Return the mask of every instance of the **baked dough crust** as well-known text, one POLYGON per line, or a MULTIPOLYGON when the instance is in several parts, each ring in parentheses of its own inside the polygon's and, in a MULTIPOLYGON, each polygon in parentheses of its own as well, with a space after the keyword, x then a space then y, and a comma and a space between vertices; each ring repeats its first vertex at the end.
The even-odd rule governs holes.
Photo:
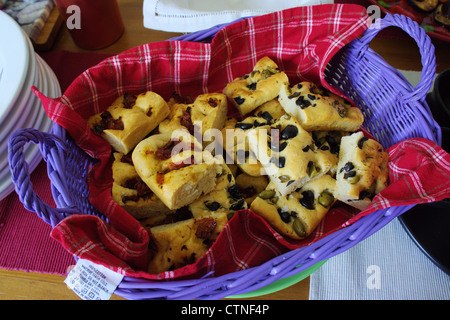
POLYGON ((306 131, 322 130, 329 131, 335 130, 350 131, 352 132, 358 130, 363 123, 364 119, 363 115, 359 108, 353 106, 346 100, 322 88, 319 88, 314 84, 310 82, 302 82, 292 86, 286 85, 282 87, 279 93, 279 102, 287 113, 295 117, 306 131))
POLYGON ((88 119, 88 125, 109 143, 115 151, 127 154, 145 137, 153 130, 169 115, 170 111, 168 105, 162 97, 154 92, 149 91, 136 96, 128 95, 124 95, 116 99, 104 112, 94 115, 88 119), (120 128, 109 129, 104 127, 104 120, 107 116, 120 123, 120 128))
POLYGON ((242 115, 246 115, 264 103, 274 99, 278 96, 281 86, 288 84, 288 77, 284 72, 279 70, 277 65, 273 60, 266 56, 257 61, 251 73, 242 76, 235 79, 226 85, 223 92, 240 112, 242 115))
POLYGON ((337 165, 337 157, 328 152, 316 148, 313 141, 311 134, 303 129, 296 119, 286 114, 270 126, 261 126, 249 132, 248 136, 250 149, 254 152, 265 171, 278 190, 282 195, 286 195, 301 187, 309 181, 320 177, 325 174, 337 165), (287 128, 296 133, 289 137, 287 128), (286 133, 287 137, 283 138, 286 133))
POLYGON ((173 210, 168 209, 166 205, 150 190, 144 190, 144 195, 142 191, 143 187, 138 185, 143 182, 136 171, 133 164, 128 161, 122 160, 124 156, 122 153, 115 152, 113 155, 114 159, 112 166, 113 184, 112 189, 112 199, 122 207, 136 219, 143 219, 173 212, 173 210))
POLYGON ((202 145, 191 135, 185 130, 177 130, 172 133, 155 134, 143 140, 137 145, 132 154, 132 159, 135 166, 136 170, 141 178, 149 187, 166 205, 170 209, 177 209, 182 207, 191 203, 202 195, 208 193, 214 189, 216 175, 222 171, 219 162, 208 152, 202 150, 202 145), (168 145, 173 145, 174 141, 181 141, 169 150, 169 154, 162 158, 158 154, 158 150, 166 149, 168 145))
POLYGON ((336 200, 334 196, 336 181, 328 174, 307 183, 303 187, 298 189, 286 196, 281 195, 278 191, 274 183, 270 182, 265 191, 272 191, 273 197, 267 198, 261 194, 251 203, 251 210, 263 218, 276 230, 281 234, 292 239, 300 240, 309 236, 317 227, 336 200), (323 192, 328 193, 328 205, 324 206, 319 203, 319 198, 323 192), (308 208, 301 204, 306 194, 305 192, 312 192, 313 195, 307 204, 308 208))
POLYGON ((192 103, 178 102, 172 102, 169 104, 171 109, 170 116, 159 124, 159 132, 164 133, 171 132, 177 129, 187 129, 193 136, 197 130, 202 139, 207 135, 213 133, 209 130, 214 129, 221 130, 224 125, 228 110, 228 103, 227 98, 224 94, 218 93, 206 93, 198 96, 192 103), (201 131, 195 127, 196 123, 201 125, 201 131))
POLYGON ((364 137, 363 132, 356 132, 349 136, 342 137, 336 176, 337 182, 337 198, 341 201, 346 203, 361 210, 365 210, 372 200, 374 196, 387 187, 388 181, 388 154, 383 148, 380 143, 375 140, 364 137))
POLYGON ((228 220, 225 212, 214 216, 197 219, 193 218, 176 222, 175 223, 156 226, 148 229, 153 239, 156 246, 151 253, 147 271, 153 274, 158 274, 162 272, 173 270, 193 263, 204 254, 208 251, 211 244, 218 236, 225 226, 228 220), (210 229, 202 232, 202 224, 206 224, 210 229))

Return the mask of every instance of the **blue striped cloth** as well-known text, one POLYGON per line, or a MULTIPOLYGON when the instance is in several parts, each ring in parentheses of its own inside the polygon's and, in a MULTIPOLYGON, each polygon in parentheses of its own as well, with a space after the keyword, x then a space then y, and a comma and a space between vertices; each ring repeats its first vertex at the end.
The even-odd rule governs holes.
POLYGON ((310 300, 450 300, 450 277, 432 262, 416 245, 403 228, 398 219, 394 219, 385 227, 345 252, 331 258, 314 273, 310 276, 310 300))

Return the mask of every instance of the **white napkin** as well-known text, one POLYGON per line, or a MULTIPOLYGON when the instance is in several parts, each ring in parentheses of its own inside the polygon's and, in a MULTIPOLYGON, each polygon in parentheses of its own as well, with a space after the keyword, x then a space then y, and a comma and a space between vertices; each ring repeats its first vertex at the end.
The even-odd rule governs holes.
POLYGON ((334 0, 223 0, 219 1, 203 0, 144 0, 143 8, 144 24, 145 28, 170 32, 180 32, 184 33, 193 32, 210 28, 223 23, 227 23, 243 17, 256 16, 295 7, 311 5, 325 4, 334 2, 334 0))

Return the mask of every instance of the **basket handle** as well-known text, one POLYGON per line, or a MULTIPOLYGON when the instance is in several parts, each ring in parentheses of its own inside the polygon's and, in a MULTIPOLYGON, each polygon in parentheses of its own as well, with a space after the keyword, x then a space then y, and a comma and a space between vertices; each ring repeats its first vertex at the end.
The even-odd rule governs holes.
POLYGON ((426 33, 424 29, 420 27, 417 23, 410 18, 403 15, 395 14, 386 14, 383 19, 378 19, 366 31, 360 40, 361 46, 358 58, 362 58, 369 47, 369 43, 381 30, 392 26, 401 28, 404 31, 415 40, 419 48, 421 56, 422 70, 420 83, 416 86, 412 92, 403 95, 402 98, 405 103, 408 103, 416 101, 425 101, 426 96, 433 83, 436 72, 436 68, 435 49, 431 42, 430 38, 426 33))
POLYGON ((63 219, 66 214, 76 213, 80 211, 74 207, 54 208, 47 204, 37 195, 33 189, 33 185, 30 179, 29 167, 24 154, 24 147, 26 143, 31 142, 39 145, 41 154, 46 162, 52 161, 56 152, 65 151, 65 145, 63 141, 55 135, 39 131, 31 128, 21 129, 16 131, 9 137, 8 144, 8 158, 11 174, 11 179, 15 185, 15 190, 24 206, 29 211, 37 213, 40 218, 53 227, 63 219))

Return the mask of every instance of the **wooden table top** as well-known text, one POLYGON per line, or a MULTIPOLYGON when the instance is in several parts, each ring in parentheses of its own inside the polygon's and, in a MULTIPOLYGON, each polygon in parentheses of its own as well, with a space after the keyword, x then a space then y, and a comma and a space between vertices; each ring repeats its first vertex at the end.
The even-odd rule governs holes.
MULTIPOLYGON (((125 27, 125 32, 117 42, 101 50, 92 51, 81 49, 75 45, 67 29, 63 26, 58 34, 51 50, 65 50, 77 52, 118 53, 145 43, 165 40, 181 34, 152 30, 144 28, 142 16, 142 1, 136 0, 118 0, 125 27)), ((17 271, 11 271, 0 269, 0 300, 78 300, 81 299, 64 284, 65 276, 17 271)), ((389 64, 398 69, 421 71, 421 57, 416 44, 412 39, 401 40, 376 37, 371 43, 371 48, 381 55, 389 64)), ((281 291, 263 296, 253 298, 253 300, 308 300, 309 296, 309 277, 281 291)), ((435 46, 437 63, 437 73, 450 67, 450 44, 433 40, 435 46)), ((121 297, 113 296, 111 300, 121 300, 121 297)))

